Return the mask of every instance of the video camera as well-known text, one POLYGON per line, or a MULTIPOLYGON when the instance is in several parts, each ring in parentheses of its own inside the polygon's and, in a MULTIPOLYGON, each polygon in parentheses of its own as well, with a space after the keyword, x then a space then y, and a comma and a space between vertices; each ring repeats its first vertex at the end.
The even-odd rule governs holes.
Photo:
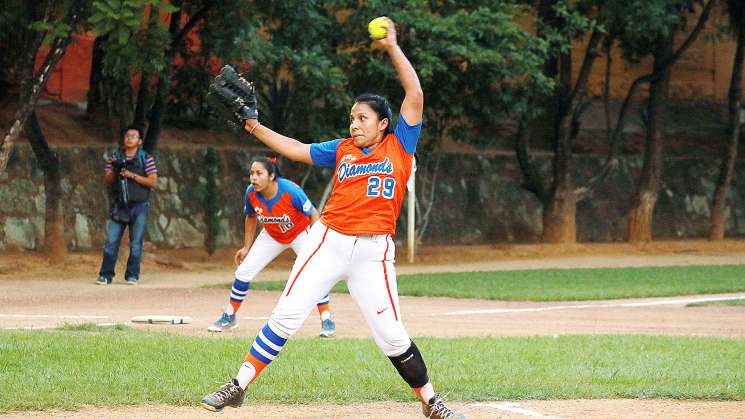
POLYGON ((127 161, 123 156, 112 156, 112 160, 111 160, 113 172, 119 175, 122 169, 126 169, 131 170, 132 165, 133 166, 131 161, 127 161))
POLYGON ((126 223, 130 221, 127 212, 129 201, 128 179, 120 175, 122 169, 132 170, 132 162, 127 160, 122 156, 116 157, 115 155, 111 161, 112 166, 112 170, 116 175, 118 184, 116 190, 117 193, 115 197, 114 207, 112 210, 111 218, 116 221, 126 223))

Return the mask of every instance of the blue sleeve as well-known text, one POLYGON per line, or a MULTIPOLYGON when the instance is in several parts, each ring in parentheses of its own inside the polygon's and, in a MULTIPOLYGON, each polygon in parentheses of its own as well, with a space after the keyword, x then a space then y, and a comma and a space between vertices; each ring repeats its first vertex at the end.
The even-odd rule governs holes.
POLYGON ((404 119, 403 115, 399 115, 398 121, 394 133, 405 150, 410 154, 415 153, 421 130, 422 124, 421 122, 411 127, 404 119))
POLYGON ((253 186, 249 185, 246 190, 244 197, 244 203, 243 214, 247 216, 251 216, 256 214, 252 206, 249 199, 249 194, 254 191, 253 190, 253 186))
POLYGON ((308 198, 304 191, 297 185, 291 182, 287 189, 292 197, 292 205, 299 211, 308 217, 312 212, 314 208, 312 202, 308 198))
POLYGON ((336 139, 320 143, 313 143, 310 147, 310 153, 313 165, 323 167, 336 167, 336 152, 338 145, 343 139, 336 139))

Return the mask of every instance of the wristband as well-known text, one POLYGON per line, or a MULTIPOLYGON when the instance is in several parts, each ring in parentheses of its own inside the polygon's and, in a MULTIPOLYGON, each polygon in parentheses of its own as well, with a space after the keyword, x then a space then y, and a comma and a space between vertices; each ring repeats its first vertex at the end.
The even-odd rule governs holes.
POLYGON ((252 135, 253 135, 254 130, 259 126, 261 125, 261 124, 257 122, 257 123, 254 127, 249 130, 249 134, 252 135))

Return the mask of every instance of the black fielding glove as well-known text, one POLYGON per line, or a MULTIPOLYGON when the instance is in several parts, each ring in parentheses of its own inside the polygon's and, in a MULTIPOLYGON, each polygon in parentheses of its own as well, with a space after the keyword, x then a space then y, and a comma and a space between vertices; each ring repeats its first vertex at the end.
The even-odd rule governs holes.
POLYGON ((253 83, 246 80, 236 72, 234 68, 229 65, 225 65, 209 86, 209 90, 206 96, 207 101, 220 117, 226 120, 229 126, 235 130, 241 131, 247 119, 258 119, 258 115, 257 102, 253 83))

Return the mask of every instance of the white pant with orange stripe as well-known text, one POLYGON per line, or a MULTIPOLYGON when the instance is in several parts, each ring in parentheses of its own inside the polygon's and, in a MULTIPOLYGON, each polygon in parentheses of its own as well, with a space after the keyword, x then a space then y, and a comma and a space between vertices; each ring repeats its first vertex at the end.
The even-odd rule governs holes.
POLYGON ((410 346, 410 339, 402 323, 395 272, 395 245, 390 235, 349 236, 332 230, 319 221, 313 225, 297 258, 285 288, 268 322, 271 328, 288 338, 299 329, 318 300, 327 294, 338 281, 346 279, 350 294, 360 309, 372 332, 373 339, 386 356, 397 356, 405 352, 410 346))

